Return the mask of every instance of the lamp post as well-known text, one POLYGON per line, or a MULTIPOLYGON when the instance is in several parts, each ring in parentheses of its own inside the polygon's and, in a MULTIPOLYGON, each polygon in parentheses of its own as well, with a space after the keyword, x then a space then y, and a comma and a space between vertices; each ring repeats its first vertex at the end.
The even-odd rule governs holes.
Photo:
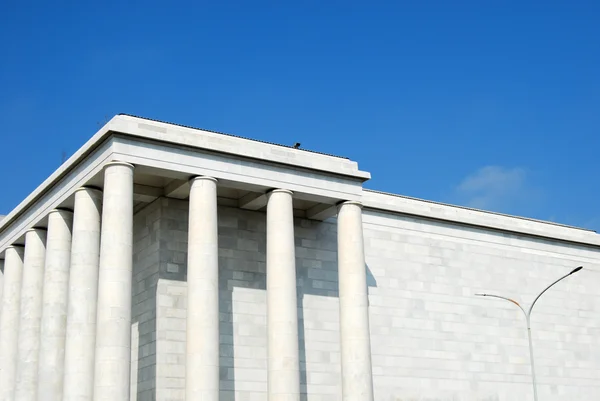
POLYGON ((534 401, 538 401, 536 383, 536 378, 534 364, 533 349, 531 331, 530 318, 532 310, 535 304, 540 297, 550 288, 560 281, 573 274, 581 270, 584 266, 579 266, 567 274, 558 279, 544 289, 534 300, 527 312, 525 310, 519 303, 512 299, 498 295, 482 293, 474 294, 480 296, 497 298, 501 299, 506 300, 516 305, 524 314, 526 319, 529 344, 530 358, 533 385, 534 401))

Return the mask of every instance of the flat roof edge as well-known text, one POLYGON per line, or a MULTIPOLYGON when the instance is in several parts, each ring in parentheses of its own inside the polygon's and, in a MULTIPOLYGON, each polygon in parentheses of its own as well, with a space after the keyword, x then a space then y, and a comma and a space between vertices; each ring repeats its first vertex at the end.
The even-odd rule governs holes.
POLYGON ((369 180, 371 176, 369 172, 359 170, 357 162, 349 159, 317 152, 246 138, 239 136, 201 129, 123 114, 115 116, 111 121, 113 131, 138 137, 221 153, 285 165, 292 167, 325 172, 336 175, 351 177, 362 182, 369 180))
MULTIPOLYGON (((348 159, 302 150, 286 147, 282 145, 270 145, 266 143, 244 138, 190 128, 168 123, 159 123, 154 120, 144 119, 123 114, 119 114, 113 117, 103 126, 72 155, 31 192, 14 208, 0 220, 0 233, 29 208, 47 191, 60 182, 61 178, 80 163, 106 140, 115 134, 123 134, 135 138, 152 140, 227 154, 289 166, 291 168, 300 168, 329 173, 334 175, 350 177, 362 182, 371 178, 370 173, 358 170, 358 164, 348 159), (207 141, 217 142, 221 138, 227 138, 234 141, 236 146, 242 143, 251 143, 259 147, 277 147, 294 154, 310 155, 313 159, 313 163, 323 163, 323 165, 311 165, 310 161, 305 163, 300 162, 285 158, 290 154, 276 155, 256 155, 240 153, 229 151, 222 146, 207 146, 197 142, 190 143, 190 135, 182 137, 173 133, 173 138, 168 138, 164 127, 160 127, 156 132, 151 129, 139 129, 136 124, 144 122, 158 124, 171 128, 200 132, 212 135, 207 141)), ((254 149, 255 153, 262 149, 254 149)), ((202 140, 199 135, 197 140, 202 140)))
POLYGON ((362 202, 365 208, 416 216, 437 220, 513 233, 554 240, 596 246, 600 246, 600 235, 592 230, 523 217, 515 216, 421 199, 363 188, 362 202))

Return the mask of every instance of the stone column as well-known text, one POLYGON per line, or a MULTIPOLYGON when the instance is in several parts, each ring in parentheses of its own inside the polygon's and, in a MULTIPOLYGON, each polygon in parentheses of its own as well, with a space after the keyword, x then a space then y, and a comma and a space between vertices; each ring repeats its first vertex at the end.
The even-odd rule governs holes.
POLYGON ((24 263, 21 296, 18 350, 17 373, 15 396, 15 401, 35 401, 37 389, 39 353, 40 343, 44 271, 46 247, 45 247, 47 232, 42 229, 29 229, 25 235, 25 242, 24 263))
POLYGON ((64 360, 66 327, 68 290, 71 244, 71 229, 73 217, 73 213, 65 210, 53 210, 48 216, 48 229, 46 245, 46 256, 44 276, 39 365, 38 370, 37 397, 38 401, 62 401, 63 391, 64 360))
POLYGON ((13 401, 16 377, 19 319, 23 268, 24 248, 20 246, 11 246, 5 250, 4 279, 2 301, 2 314, 0 317, 0 401, 13 401))
POLYGON ((130 394, 131 328, 132 263, 133 197, 133 165, 121 162, 111 162, 105 167, 99 268, 95 363, 94 376, 94 401, 122 401, 129 400, 130 394))
POLYGON ((341 204, 338 211, 338 260, 341 346, 342 380, 342 392, 344 401, 372 401, 374 397, 373 392, 369 320, 368 309, 368 298, 362 222, 362 205, 358 202, 349 201, 341 204))
POLYGON ((191 182, 189 205, 187 284, 186 369, 186 400, 219 401, 219 303, 218 280, 218 235, 217 212, 217 180, 209 177, 195 177, 191 182))
POLYGON ((298 401, 300 396, 297 302, 294 229, 292 198, 292 191, 278 189, 269 193, 267 209, 267 304, 268 356, 268 401, 298 401))
POLYGON ((2 309, 2 296, 3 292, 4 276, 4 259, 3 259, 1 260, 0 261, 0 319, 1 321, 2 309))
POLYGON ((68 294, 67 331, 67 339, 65 347, 64 392, 63 401, 92 401, 94 385, 94 364, 96 329, 96 316, 98 285, 98 277, 100 246, 100 219, 102 200, 102 193, 98 190, 87 188, 81 188, 75 192, 73 230, 72 234, 71 261, 68 294))

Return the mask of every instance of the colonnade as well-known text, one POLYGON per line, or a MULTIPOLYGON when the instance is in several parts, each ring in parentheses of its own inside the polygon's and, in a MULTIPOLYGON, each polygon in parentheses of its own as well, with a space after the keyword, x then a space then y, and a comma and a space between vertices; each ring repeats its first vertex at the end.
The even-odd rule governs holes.
MULTIPOLYGON (((73 211, 55 210, 48 214, 48 229, 33 228, 26 232, 24 247, 15 245, 6 249, 0 307, 0 401, 111 401, 130 400, 133 205, 133 165, 113 161, 104 168, 104 191, 84 187, 76 191, 73 211)), ((196 177, 190 181, 188 247, 186 371, 186 400, 219 401, 219 324, 217 180, 210 177, 196 177)), ((300 376, 293 211, 293 192, 276 188, 268 194, 267 213, 267 277, 268 401, 296 401, 300 399, 300 376)), ((338 242, 341 356, 343 400, 348 401, 368 401, 373 399, 367 289, 363 241, 361 204, 350 201, 338 205, 338 242)))

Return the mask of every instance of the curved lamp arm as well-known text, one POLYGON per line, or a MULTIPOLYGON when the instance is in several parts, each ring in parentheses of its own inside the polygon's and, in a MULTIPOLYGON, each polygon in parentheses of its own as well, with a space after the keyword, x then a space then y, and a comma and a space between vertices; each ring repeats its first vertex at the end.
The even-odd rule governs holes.
POLYGON ((474 295, 480 296, 492 297, 506 300, 518 306, 523 312, 528 320, 532 310, 535 304, 540 297, 549 289, 553 286, 560 281, 573 274, 581 270, 584 266, 579 266, 567 274, 558 279, 544 289, 534 300, 529 308, 527 313, 523 308, 518 302, 512 299, 502 296, 492 294, 480 293, 474 295))
POLYGON ((567 277, 579 271, 583 268, 583 266, 579 266, 567 274, 558 279, 543 290, 534 300, 531 305, 529 309, 528 314, 530 314, 535 304, 540 297, 549 289, 557 283, 567 277))
POLYGON ((512 299, 505 297, 497 295, 491 294, 482 293, 478 293, 474 295, 480 296, 497 298, 501 299, 506 300, 514 304, 520 308, 523 313, 527 316, 527 314, 521 305, 516 301, 512 299))
POLYGON ((534 397, 534 400, 537 401, 537 392, 535 371, 534 362, 533 348, 532 341, 530 323, 530 317, 533 307, 537 301, 547 290, 560 281, 569 276, 581 270, 584 266, 579 266, 567 274, 557 280, 544 289, 534 300, 526 313, 523 307, 517 302, 509 298, 502 296, 491 294, 480 293, 475 295, 481 296, 492 297, 506 300, 518 306, 519 308, 524 314, 526 318, 528 335, 531 366, 532 377, 534 397))

